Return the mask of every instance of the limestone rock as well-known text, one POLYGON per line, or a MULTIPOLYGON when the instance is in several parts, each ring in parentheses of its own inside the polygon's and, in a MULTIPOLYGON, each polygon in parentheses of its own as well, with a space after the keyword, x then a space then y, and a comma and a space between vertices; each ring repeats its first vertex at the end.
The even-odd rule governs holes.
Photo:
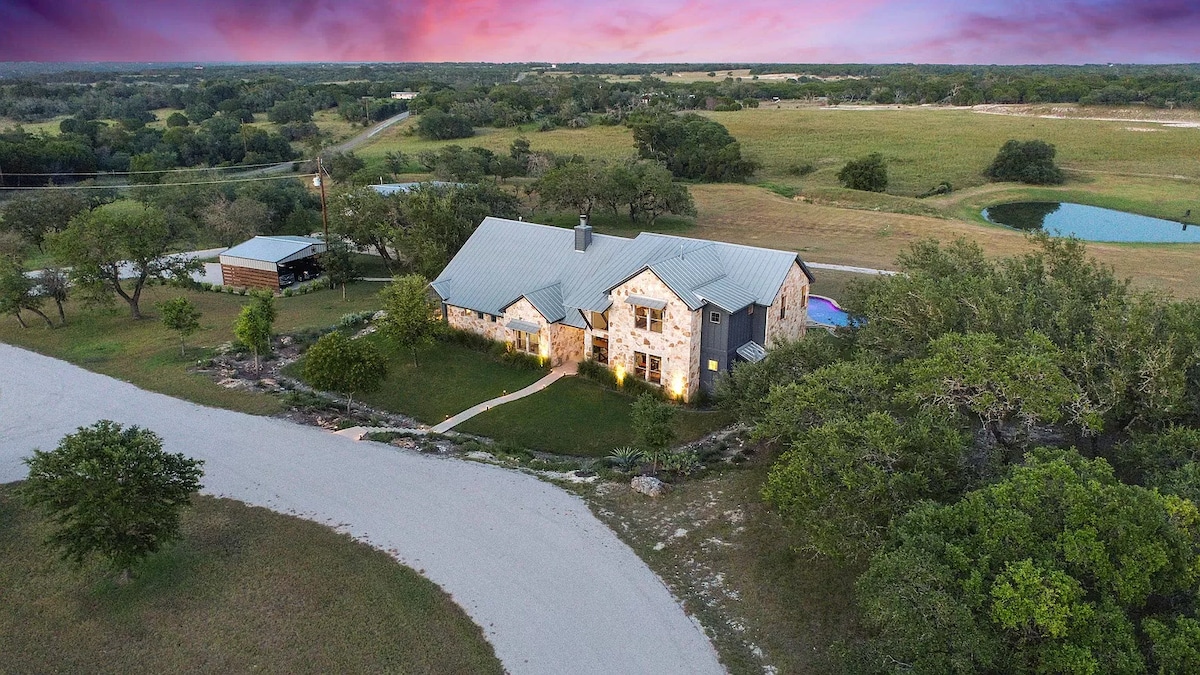
POLYGON ((636 476, 631 481, 630 486, 633 491, 641 493, 651 497, 658 497, 664 494, 667 490, 667 485, 657 478, 649 476, 636 476))

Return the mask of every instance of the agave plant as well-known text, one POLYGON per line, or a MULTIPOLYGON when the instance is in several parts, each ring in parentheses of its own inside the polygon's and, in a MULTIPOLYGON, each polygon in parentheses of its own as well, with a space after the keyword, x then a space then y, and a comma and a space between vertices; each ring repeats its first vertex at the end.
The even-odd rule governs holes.
POLYGON ((644 454, 640 449, 628 446, 615 448, 609 455, 608 460, 613 466, 619 469, 627 471, 632 469, 638 465, 644 458, 644 454))

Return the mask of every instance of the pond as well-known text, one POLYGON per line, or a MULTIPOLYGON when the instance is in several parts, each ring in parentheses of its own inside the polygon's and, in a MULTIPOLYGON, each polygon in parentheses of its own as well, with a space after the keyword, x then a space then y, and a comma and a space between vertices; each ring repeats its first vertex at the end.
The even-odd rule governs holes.
POLYGON ((842 327, 849 325, 849 318, 847 313, 832 299, 817 295, 810 295, 807 313, 810 322, 820 325, 842 327))
MULTIPOLYGON (((1193 225, 1103 208, 1071 203, 1047 202, 1019 202, 998 205, 985 209, 981 215, 990 222, 1026 231, 1042 229, 1054 236, 1074 236, 1082 240, 1099 242, 1200 243, 1200 225, 1193 225)), ((1191 215, 1189 211, 1181 216, 1191 215)))

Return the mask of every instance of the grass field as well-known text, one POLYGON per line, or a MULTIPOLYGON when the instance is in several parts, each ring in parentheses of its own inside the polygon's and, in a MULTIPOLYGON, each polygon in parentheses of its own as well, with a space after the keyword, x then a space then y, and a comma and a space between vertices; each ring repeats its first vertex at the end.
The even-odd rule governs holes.
POLYGON ((318 524, 225 499, 198 497, 183 519, 183 540, 148 559, 131 582, 119 587, 97 562, 76 570, 39 544, 47 533, 41 519, 12 498, 12 485, 0 486, 0 585, 4 599, 0 613, 0 669, 6 672, 234 672, 327 673, 331 672, 500 673, 502 668, 481 632, 443 590, 385 554, 318 524))
POLYGON ((929 108, 867 109, 848 107, 781 109, 766 107, 733 112, 707 112, 703 114, 724 124, 742 145, 744 152, 764 164, 758 178, 791 183, 804 187, 837 187, 836 173, 846 161, 877 150, 889 161, 889 194, 915 196, 947 180, 957 189, 985 184, 983 172, 1006 139, 1041 139, 1057 146, 1057 160, 1064 168, 1166 176, 1179 175, 1200 181, 1200 130, 1141 123, 978 114, 967 110, 929 108), (817 165, 818 171, 800 179, 788 174, 787 166, 806 161, 817 165))
MULTIPOLYGON (((208 377, 187 373, 187 367, 210 354, 213 347, 233 339, 232 325, 247 297, 219 293, 183 291, 179 289, 157 286, 145 289, 141 305, 145 318, 140 321, 131 320, 123 303, 112 310, 85 310, 74 302, 67 304, 67 327, 48 330, 37 317, 29 316, 30 329, 21 329, 13 317, 0 317, 0 340, 74 363, 90 370, 131 382, 143 388, 203 404, 258 414, 273 414, 281 409, 280 401, 267 395, 222 388, 208 377), (153 304, 178 295, 188 296, 202 312, 201 330, 190 338, 187 358, 181 357, 177 337, 160 324, 153 304)), ((342 301, 338 291, 323 291, 277 300, 276 332, 287 332, 301 328, 331 326, 347 313, 377 308, 378 284, 359 283, 348 286, 348 301, 342 301)))
POLYGON ((558 129, 547 132, 517 128, 477 128, 474 137, 444 141, 427 141, 409 133, 415 126, 418 117, 413 117, 389 128, 354 152, 366 161, 381 161, 386 152, 399 150, 411 156, 426 150, 436 150, 447 145, 458 145, 462 147, 483 147, 500 154, 508 154, 512 141, 519 137, 528 138, 532 151, 548 151, 563 155, 579 154, 587 157, 616 160, 632 156, 636 151, 630 130, 622 126, 594 126, 583 129, 558 129))
MULTIPOLYGON (((631 408, 633 397, 610 390, 584 378, 570 377, 556 382, 543 391, 483 413, 456 427, 457 431, 485 436, 501 442, 511 442, 526 448, 559 454, 582 456, 607 456, 614 448, 634 444, 634 438, 631 426, 631 408)), ((731 420, 725 413, 682 409, 677 416, 675 425, 679 443, 695 440, 728 424, 731 420)))

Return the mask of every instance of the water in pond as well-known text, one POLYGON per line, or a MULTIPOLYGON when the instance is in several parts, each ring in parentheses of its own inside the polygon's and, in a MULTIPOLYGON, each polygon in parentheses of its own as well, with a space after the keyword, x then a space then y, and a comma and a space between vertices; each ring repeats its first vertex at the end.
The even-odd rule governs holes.
POLYGON ((1112 242, 1144 242, 1157 243, 1180 242, 1200 242, 1200 225, 1185 225, 1179 222, 1155 218, 1109 209, 1070 203, 1046 202, 1018 202, 994 206, 984 210, 983 215, 988 221, 1022 230, 1043 229, 1053 236, 1074 236, 1085 241, 1112 242))
POLYGON ((810 295, 807 313, 810 321, 818 324, 830 326, 849 326, 848 314, 843 310, 832 300, 822 296, 810 295))

